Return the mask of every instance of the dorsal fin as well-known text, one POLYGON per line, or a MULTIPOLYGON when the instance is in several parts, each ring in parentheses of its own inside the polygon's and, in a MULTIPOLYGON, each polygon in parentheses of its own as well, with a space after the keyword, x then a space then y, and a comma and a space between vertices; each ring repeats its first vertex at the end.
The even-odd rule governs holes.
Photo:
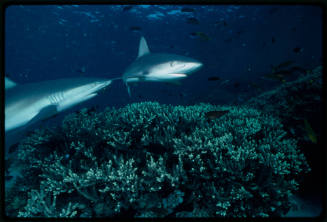
POLYGON ((5 89, 8 89, 16 86, 17 84, 11 80, 7 77, 5 77, 5 89))
POLYGON ((140 40, 138 55, 138 58, 146 54, 150 53, 147 43, 144 37, 142 36, 140 40))

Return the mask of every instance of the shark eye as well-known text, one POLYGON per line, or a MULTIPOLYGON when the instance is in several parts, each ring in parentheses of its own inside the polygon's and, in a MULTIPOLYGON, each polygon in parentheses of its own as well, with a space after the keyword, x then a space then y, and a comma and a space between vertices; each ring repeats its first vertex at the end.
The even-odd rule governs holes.
POLYGON ((176 62, 170 62, 170 67, 171 67, 175 66, 176 62))

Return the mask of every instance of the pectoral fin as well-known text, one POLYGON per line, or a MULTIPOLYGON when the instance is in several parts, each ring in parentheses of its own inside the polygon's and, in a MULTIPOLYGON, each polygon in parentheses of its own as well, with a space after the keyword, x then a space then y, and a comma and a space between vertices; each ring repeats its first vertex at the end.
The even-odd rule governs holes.
POLYGON ((130 88, 127 82, 125 82, 125 86, 126 85, 129 97, 131 97, 131 93, 130 88))
POLYGON ((40 112, 30 120, 27 124, 28 125, 34 124, 35 123, 41 120, 44 120, 49 118, 57 114, 58 113, 56 105, 49 105, 40 110, 40 112))

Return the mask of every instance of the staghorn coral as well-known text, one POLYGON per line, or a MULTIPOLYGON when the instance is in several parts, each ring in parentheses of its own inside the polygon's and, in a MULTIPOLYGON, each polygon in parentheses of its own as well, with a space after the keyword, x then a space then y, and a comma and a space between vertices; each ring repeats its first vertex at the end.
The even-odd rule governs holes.
POLYGON ((27 176, 32 180, 18 179, 6 197, 6 203, 10 202, 18 191, 25 197, 24 206, 20 205, 15 207, 9 204, 6 210, 13 216, 27 217, 159 217, 255 217, 280 216, 289 210, 291 204, 289 198, 299 188, 298 179, 302 174, 310 170, 303 155, 299 151, 296 140, 288 137, 279 119, 268 115, 250 107, 216 106, 208 104, 202 104, 191 106, 181 106, 161 105, 155 102, 142 102, 128 105, 119 109, 107 109, 103 112, 89 112, 85 109, 67 116, 60 127, 35 131, 18 146, 17 164, 24 166, 22 175, 27 176), (217 110, 230 111, 217 119, 207 119, 205 113, 217 110), (19 186, 23 180, 25 186, 19 186))

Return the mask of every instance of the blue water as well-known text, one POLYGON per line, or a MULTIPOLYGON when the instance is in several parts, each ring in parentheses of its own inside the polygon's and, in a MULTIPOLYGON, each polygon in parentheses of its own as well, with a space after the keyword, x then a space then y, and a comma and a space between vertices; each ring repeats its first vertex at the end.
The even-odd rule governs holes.
MULTIPOLYGON (((19 84, 71 77, 95 77, 112 78, 121 77, 126 67, 136 59, 140 37, 144 35, 151 51, 179 54, 195 58, 203 63, 202 69, 183 80, 181 85, 145 82, 131 85, 132 97, 129 97, 125 86, 122 81, 114 81, 107 90, 94 98, 60 114, 57 118, 50 120, 54 124, 58 124, 66 113, 86 107, 96 106, 100 109, 107 107, 120 107, 133 102, 148 101, 177 105, 188 105, 204 102, 216 104, 240 104, 253 96, 282 84, 281 82, 262 78, 265 74, 271 73, 274 66, 290 60, 297 66, 307 70, 322 64, 322 10, 318 6, 284 5, 265 6, 249 5, 212 5, 208 6, 196 5, 134 5, 130 7, 125 5, 61 5, 37 6, 17 5, 7 7, 5 17, 5 75, 19 84), (209 81, 208 77, 219 77, 218 81, 209 81), (184 12, 186 7, 192 12, 184 12)), ((304 216, 296 212, 290 212, 290 216, 304 216)), ((288 79, 297 79, 295 74, 288 79)), ((317 215, 309 211, 306 215, 317 215)))
POLYGON ((129 98, 125 87, 121 81, 116 81, 105 94, 89 102, 106 106, 121 106, 135 101, 154 100, 162 103, 179 104, 193 104, 199 102, 224 103, 238 103, 257 93, 256 88, 250 87, 252 82, 266 89, 274 87, 279 82, 263 80, 261 75, 271 72, 271 65, 277 65, 288 60, 292 60, 301 67, 309 69, 321 63, 322 50, 321 9, 316 6, 252 6, 223 5, 211 6, 191 5, 187 6, 151 5, 128 6, 94 5, 75 5, 25 6, 9 6, 6 11, 5 22, 5 74, 18 83, 24 83, 69 77, 92 76, 112 78, 121 76, 127 66, 136 59, 139 40, 142 35, 146 38, 151 51, 173 53, 188 56, 200 60, 204 65, 200 71, 182 81, 182 86, 169 85, 162 83, 143 83, 131 85, 133 97, 129 98), (187 19, 191 17, 197 18, 198 24, 188 24, 187 19), (209 76, 218 76, 222 81, 208 81, 209 76), (195 32, 202 32, 206 38, 190 35, 195 32), (184 7, 194 9, 194 12, 181 12, 184 7), (303 48, 301 53, 292 52, 295 47, 303 48), (229 80, 227 84, 220 85, 223 80, 229 80), (235 87, 236 82, 239 86, 235 87))

